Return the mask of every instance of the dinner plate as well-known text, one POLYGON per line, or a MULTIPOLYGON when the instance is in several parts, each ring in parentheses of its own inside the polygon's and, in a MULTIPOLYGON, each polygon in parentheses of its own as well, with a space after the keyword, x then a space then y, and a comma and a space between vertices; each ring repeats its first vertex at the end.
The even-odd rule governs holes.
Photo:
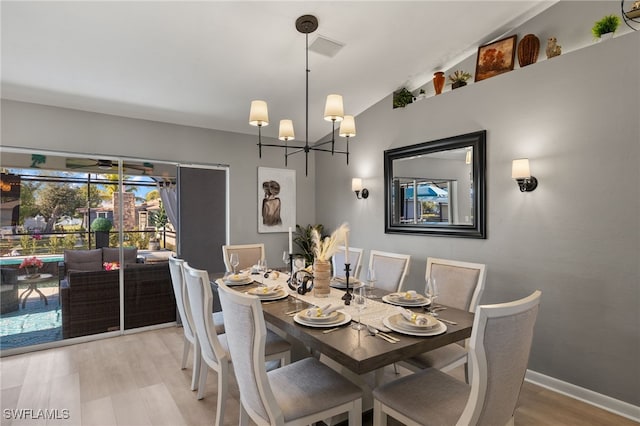
POLYGON ((438 326, 432 329, 423 331, 417 330, 411 330, 403 327, 399 324, 398 317, 401 314, 396 314, 383 319, 383 324, 390 329, 399 333, 409 335, 423 337, 429 336, 433 336, 445 333, 447 331, 447 327, 443 322, 438 321, 438 326))
POLYGON ((382 297, 383 301, 393 305, 413 307, 426 306, 430 305, 431 301, 427 297, 422 297, 422 299, 415 299, 395 298, 390 295, 386 295, 382 297))
POLYGON ((256 295, 260 297, 269 297, 274 296, 283 290, 281 289, 283 288, 276 288, 275 286, 271 287, 265 286, 260 286, 255 288, 248 290, 248 293, 252 295, 256 295))
POLYGON ((351 316, 346 313, 338 312, 335 321, 327 322, 317 322, 309 321, 305 319, 306 314, 306 310, 295 315, 293 319, 297 323, 305 326, 319 328, 325 328, 338 326, 349 323, 351 320, 351 316))
POLYGON ((315 312, 317 308, 314 307, 301 312, 303 313, 302 318, 306 321, 315 323, 319 323, 334 322, 337 320, 339 313, 336 311, 331 312, 327 315, 317 316, 315 312), (310 310, 314 314, 308 315, 310 310))
POLYGON ((224 283, 228 286, 234 286, 251 284, 253 282, 253 278, 250 276, 244 276, 244 278, 239 280, 237 279, 230 280, 225 278, 224 283))
MULTIPOLYGON (((346 289, 346 282, 344 278, 334 278, 336 277, 332 278, 330 282, 330 286, 337 289, 346 289)), ((351 289, 355 289, 360 287, 364 285, 365 284, 357 279, 353 278, 350 277, 349 282, 349 286, 351 289)))
POLYGON ((426 320, 426 323, 420 324, 408 320, 401 314, 396 314, 391 321, 401 328, 411 331, 429 331, 434 329, 439 326, 439 321, 435 318, 431 316, 425 315, 419 315, 426 320))
MULTIPOLYGON (((279 300, 288 297, 288 293, 282 289, 277 292, 273 294, 264 296, 259 294, 252 294, 258 296, 258 298, 262 301, 266 301, 279 300)), ((248 293, 251 294, 248 290, 247 294, 248 293)))

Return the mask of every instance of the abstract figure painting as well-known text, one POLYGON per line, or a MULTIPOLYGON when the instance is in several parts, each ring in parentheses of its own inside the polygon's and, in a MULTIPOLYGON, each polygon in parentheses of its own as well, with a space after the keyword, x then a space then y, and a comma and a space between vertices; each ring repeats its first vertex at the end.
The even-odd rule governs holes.
POLYGON ((287 232, 290 226, 295 228, 296 220, 296 179, 295 170, 268 168, 259 166, 258 171, 257 193, 258 191, 258 233, 287 232))

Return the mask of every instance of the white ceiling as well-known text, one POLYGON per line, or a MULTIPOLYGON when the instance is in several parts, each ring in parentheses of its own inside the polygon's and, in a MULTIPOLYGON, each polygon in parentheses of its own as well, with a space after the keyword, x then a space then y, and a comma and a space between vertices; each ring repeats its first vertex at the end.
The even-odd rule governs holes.
POLYGON ((138 118, 253 134, 257 129, 248 125, 250 100, 263 99, 268 102, 271 125, 263 129, 263 135, 276 137, 279 119, 293 118, 297 140, 304 140, 305 101, 305 36, 295 30, 295 19, 304 14, 314 14, 319 20, 319 29, 308 37, 311 44, 319 35, 344 44, 344 48, 332 58, 309 52, 310 82, 309 138, 312 143, 330 132, 330 124, 321 119, 326 94, 337 93, 344 95, 345 113, 357 115, 403 85, 416 89, 430 80, 434 71, 448 68, 477 51, 477 46, 498 38, 554 3, 544 1, 365 1, 343 2, 332 1, 250 2, 240 1, 170 2, 152 1, 130 2, 59 2, 1 1, 2 40, 2 98, 12 99, 138 118))

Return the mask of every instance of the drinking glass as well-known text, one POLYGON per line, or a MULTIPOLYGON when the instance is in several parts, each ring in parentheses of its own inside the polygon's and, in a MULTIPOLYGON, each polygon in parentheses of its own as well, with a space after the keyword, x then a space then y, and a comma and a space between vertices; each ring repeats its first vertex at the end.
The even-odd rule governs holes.
POLYGON ((358 311, 358 321, 352 325, 352 329, 361 330, 366 329, 361 323, 361 314, 363 309, 365 309, 367 301, 366 290, 365 286, 362 286, 356 290, 353 295, 352 304, 358 311))
POLYGON ((237 253, 232 253, 230 256, 230 263, 232 266, 234 271, 234 275, 237 274, 237 267, 239 264, 239 257, 237 253))
POLYGON ((260 281, 264 286, 264 280, 268 271, 267 259, 258 259, 258 264, 257 262, 258 267, 258 271, 260 279, 260 281))
POLYGON ((367 281, 369 289, 369 293, 368 297, 372 299, 379 297, 374 294, 374 292, 376 279, 376 275, 375 268, 371 267, 369 267, 367 271, 367 281))
POLYGON ((283 262, 287 267, 288 268, 290 261, 290 257, 288 251, 284 250, 283 253, 282 258, 283 262))
POLYGON ((435 306, 435 301, 439 294, 437 283, 435 278, 431 277, 427 279, 425 287, 425 295, 429 298, 431 302, 429 306, 429 312, 433 314, 433 309, 435 306))

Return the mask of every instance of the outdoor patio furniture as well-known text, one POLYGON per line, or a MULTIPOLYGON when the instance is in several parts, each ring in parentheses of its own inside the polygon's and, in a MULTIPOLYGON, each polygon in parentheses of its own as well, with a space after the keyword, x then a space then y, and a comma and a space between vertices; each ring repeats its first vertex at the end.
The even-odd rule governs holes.
POLYGON ((0 268, 0 304, 1 302, 0 310, 0 314, 3 314, 15 311, 19 309, 19 304, 17 270, 10 268, 0 268))

